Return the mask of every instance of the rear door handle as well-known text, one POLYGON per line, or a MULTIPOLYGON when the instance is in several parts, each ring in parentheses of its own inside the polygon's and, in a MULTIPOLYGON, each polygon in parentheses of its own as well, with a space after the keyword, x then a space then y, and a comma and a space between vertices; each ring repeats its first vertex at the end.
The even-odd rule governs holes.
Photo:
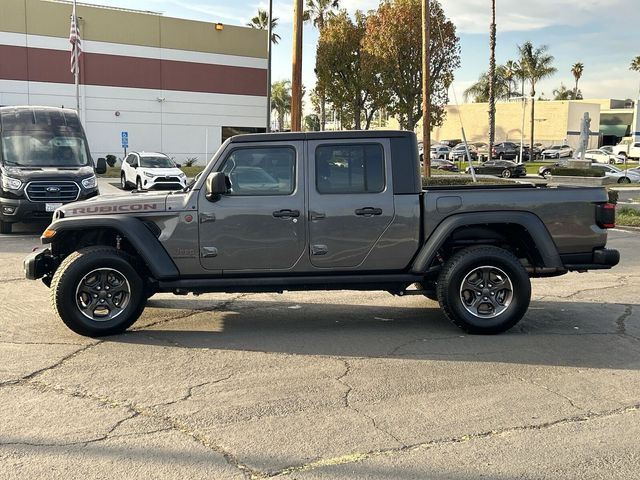
POLYGON ((274 211, 273 213, 273 217, 280 218, 286 218, 299 217, 300 215, 300 211, 298 210, 282 209, 284 210, 274 211))
POLYGON ((379 208, 368 207, 364 207, 366 208, 357 209, 355 210, 355 214, 359 216, 367 216, 382 215, 383 211, 379 208))

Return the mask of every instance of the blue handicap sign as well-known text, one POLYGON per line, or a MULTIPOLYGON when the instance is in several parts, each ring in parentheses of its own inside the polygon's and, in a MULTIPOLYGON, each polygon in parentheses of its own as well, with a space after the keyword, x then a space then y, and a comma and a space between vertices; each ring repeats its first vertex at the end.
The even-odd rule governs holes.
POLYGON ((128 146, 128 132, 124 131, 121 133, 122 148, 127 148, 128 146))

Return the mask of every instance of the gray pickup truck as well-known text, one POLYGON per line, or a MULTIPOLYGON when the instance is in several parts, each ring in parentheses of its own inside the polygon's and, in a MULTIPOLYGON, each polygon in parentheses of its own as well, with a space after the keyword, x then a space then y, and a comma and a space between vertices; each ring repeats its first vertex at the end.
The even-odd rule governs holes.
POLYGON ((60 207, 41 238, 47 248, 32 253, 24 262, 27 279, 41 279, 50 287, 53 306, 65 324, 79 334, 91 336, 109 335, 124 331, 136 321, 150 296, 158 292, 188 293, 221 292, 278 292, 300 290, 382 290, 396 295, 421 294, 438 301, 448 317, 466 332, 487 334, 503 332, 517 323, 527 311, 531 296, 530 277, 556 276, 572 271, 610 268, 619 262, 619 252, 605 248, 608 228, 614 227, 615 211, 604 188, 537 188, 531 185, 482 186, 422 188, 417 142, 413 132, 381 131, 377 132, 294 133, 235 136, 224 143, 203 172, 185 190, 168 193, 134 193, 122 196, 104 196, 60 207))

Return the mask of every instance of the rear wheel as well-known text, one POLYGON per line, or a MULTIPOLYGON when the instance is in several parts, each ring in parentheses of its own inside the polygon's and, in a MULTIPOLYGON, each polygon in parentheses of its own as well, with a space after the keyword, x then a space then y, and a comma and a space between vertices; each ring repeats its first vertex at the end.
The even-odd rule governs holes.
POLYGON ((130 190, 129 184, 126 179, 126 176, 123 172, 121 175, 121 188, 124 190, 130 190))
POLYGON ((51 285, 51 299, 52 305, 64 323, 77 334, 93 337, 122 333, 137 320, 144 308, 146 301, 144 283, 133 266, 131 257, 113 247, 95 246, 82 249, 71 254, 62 263, 55 273, 51 285))
POLYGON ((505 178, 510 178, 512 175, 511 171, 508 169, 504 169, 501 174, 502 177, 505 178))
POLYGON ((8 234, 12 233, 12 223, 3 221, 0 221, 0 233, 3 234, 8 234))
POLYGON ((480 246, 463 249, 448 260, 438 278, 437 287, 438 300, 448 318, 465 331, 474 334, 494 334, 503 332, 514 326, 525 314, 529 305, 531 293, 530 281, 527 272, 517 258, 506 250, 491 246, 480 246))
POLYGON ((630 178, 625 176, 618 179, 618 183, 621 184, 627 184, 631 183, 631 182, 630 178))

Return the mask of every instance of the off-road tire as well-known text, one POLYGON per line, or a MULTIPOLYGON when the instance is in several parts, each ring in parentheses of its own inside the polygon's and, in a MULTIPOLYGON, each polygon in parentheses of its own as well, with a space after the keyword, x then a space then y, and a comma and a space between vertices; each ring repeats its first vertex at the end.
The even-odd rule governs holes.
POLYGON ((91 337, 97 337, 122 333, 138 319, 146 305, 146 289, 143 281, 132 264, 133 257, 112 247, 104 246, 92 246, 76 251, 66 257, 55 273, 51 283, 50 298, 52 306, 62 321, 72 330, 81 335, 91 337), (83 314, 77 304, 77 288, 82 279, 92 271, 104 268, 115 269, 125 277, 130 287, 128 303, 117 317, 110 320, 100 321, 90 319, 83 314))
POLYGON ((0 233, 3 234, 11 234, 12 232, 12 228, 13 224, 9 222, 1 221, 0 222, 0 233))
POLYGON ((531 292, 530 280, 526 271, 518 259, 510 252, 500 248, 491 246, 477 246, 464 249, 452 256, 445 264, 439 276, 437 283, 437 291, 439 303, 447 317, 456 325, 470 334, 497 334, 507 331, 520 321, 527 311, 530 302, 531 292), (513 287, 511 301, 504 312, 493 318, 479 318, 470 313, 463 304, 461 287, 465 277, 478 268, 486 266, 496 268, 506 273, 513 287))

